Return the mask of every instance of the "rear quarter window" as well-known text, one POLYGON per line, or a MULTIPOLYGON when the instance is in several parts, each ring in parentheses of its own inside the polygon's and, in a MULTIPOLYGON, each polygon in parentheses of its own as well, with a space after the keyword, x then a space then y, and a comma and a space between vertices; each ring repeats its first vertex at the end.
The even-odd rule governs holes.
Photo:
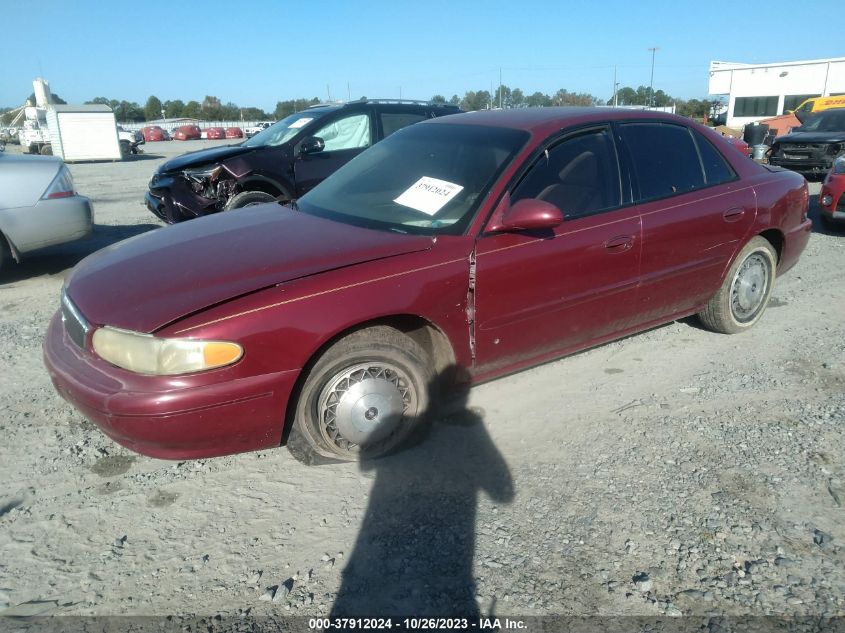
POLYGON ((694 132, 694 136, 699 149, 702 164, 704 168, 705 176, 707 185, 713 185, 731 181, 737 178, 736 173, 721 153, 701 134, 694 132))

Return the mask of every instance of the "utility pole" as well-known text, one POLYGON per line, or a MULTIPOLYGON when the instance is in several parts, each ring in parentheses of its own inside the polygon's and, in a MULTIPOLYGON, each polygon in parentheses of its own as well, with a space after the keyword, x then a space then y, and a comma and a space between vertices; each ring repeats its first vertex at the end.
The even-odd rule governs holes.
POLYGON ((617 77, 617 68, 618 67, 614 66, 614 76, 613 99, 613 105, 615 108, 618 104, 617 97, 618 86, 617 77))
POLYGON ((347 83, 348 101, 351 101, 351 91, 350 84, 348 81, 347 83))
POLYGON ((327 92, 328 102, 331 102, 332 99, 331 98, 330 87, 328 83, 327 85, 327 92))
POLYGON ((652 52, 651 78, 650 82, 649 97, 649 105, 653 105, 654 98, 653 83, 654 70, 655 54, 659 47, 650 47, 648 50, 652 52))
POLYGON ((499 87, 499 109, 503 109, 503 101, 502 78, 502 70, 500 66, 499 73, 499 80, 500 78, 499 87))

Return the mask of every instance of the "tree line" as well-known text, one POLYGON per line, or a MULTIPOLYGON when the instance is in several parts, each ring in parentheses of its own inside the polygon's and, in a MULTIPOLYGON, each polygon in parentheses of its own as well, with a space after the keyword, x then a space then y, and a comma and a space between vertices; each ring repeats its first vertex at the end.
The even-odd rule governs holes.
MULTIPOLYGON (((202 101, 191 100, 187 102, 178 99, 162 101, 155 95, 151 95, 143 106, 135 102, 97 97, 84 103, 107 105, 113 110, 118 121, 125 122, 141 122, 165 119, 190 118, 201 120, 278 120, 322 101, 317 98, 301 98, 278 101, 272 113, 256 107, 243 107, 231 102, 223 103, 218 97, 206 95, 202 101)), ((492 92, 485 90, 467 91, 462 98, 456 94, 448 99, 439 93, 430 98, 432 102, 454 104, 467 111, 501 107, 509 108, 555 106, 576 106, 613 105, 615 99, 602 100, 589 93, 573 92, 561 88, 552 95, 537 91, 527 96, 521 89, 502 85, 492 92)), ((675 105, 678 114, 699 119, 711 115, 716 107, 723 102, 719 99, 676 99, 659 89, 652 93, 649 87, 640 85, 637 89, 627 86, 617 90, 616 99, 617 105, 653 105, 659 107, 675 105)), ((11 117, 7 112, 0 119, 4 124, 8 124, 11 117)), ((54 103, 64 103, 54 93, 54 103)))

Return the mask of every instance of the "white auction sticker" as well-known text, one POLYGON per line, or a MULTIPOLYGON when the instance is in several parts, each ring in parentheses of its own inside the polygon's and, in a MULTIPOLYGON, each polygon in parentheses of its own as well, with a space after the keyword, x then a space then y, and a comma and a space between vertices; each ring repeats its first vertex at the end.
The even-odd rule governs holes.
POLYGON ((288 126, 288 129, 294 129, 302 127, 308 123, 313 120, 313 117, 304 117, 298 119, 288 126))
POLYGON ((400 204, 430 215, 434 215, 463 189, 463 186, 442 180, 423 176, 393 201, 400 204))

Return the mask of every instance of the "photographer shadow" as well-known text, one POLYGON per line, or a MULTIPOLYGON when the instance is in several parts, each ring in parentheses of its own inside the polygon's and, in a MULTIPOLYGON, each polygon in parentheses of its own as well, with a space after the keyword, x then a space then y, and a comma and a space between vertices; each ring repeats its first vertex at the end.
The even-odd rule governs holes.
MULTIPOLYGON (((482 492, 498 503, 509 503, 514 497, 513 484, 507 465, 486 431, 482 418, 477 412, 466 408, 467 393, 453 394, 446 413, 443 399, 435 397, 421 420, 420 429, 412 446, 396 454, 376 459, 361 458, 360 470, 375 476, 367 510, 354 548, 342 575, 342 583, 331 613, 332 617, 430 617, 479 618, 473 567, 477 506, 482 492)), ((432 383, 430 393, 441 393, 437 385, 432 383)), ((441 375, 455 375, 449 369, 441 375)))

